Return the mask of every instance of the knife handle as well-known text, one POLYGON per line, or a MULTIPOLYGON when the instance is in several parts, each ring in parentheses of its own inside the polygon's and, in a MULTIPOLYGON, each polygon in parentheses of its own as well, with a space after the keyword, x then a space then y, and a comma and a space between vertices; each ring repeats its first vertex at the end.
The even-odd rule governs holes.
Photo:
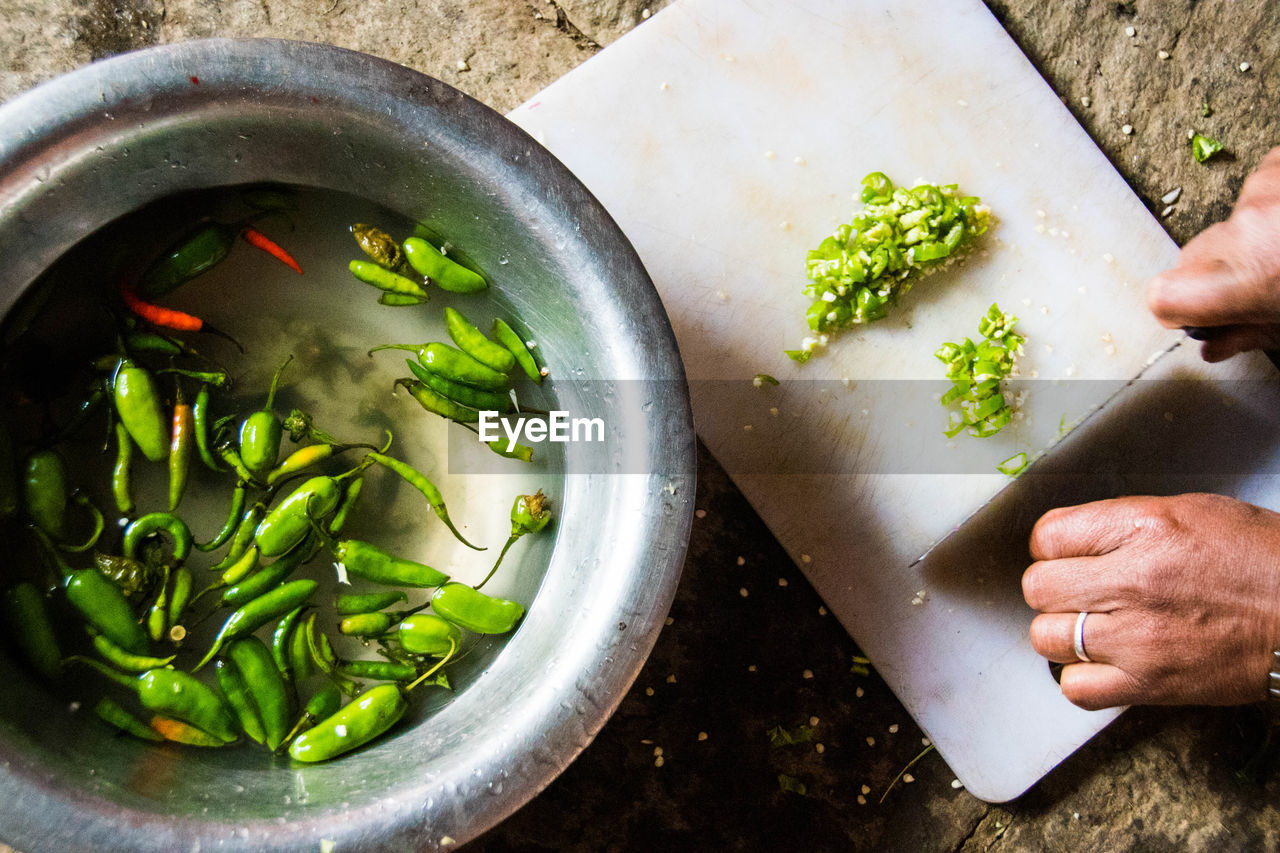
MULTIPOLYGON (((1186 326, 1182 328, 1191 339, 1199 341, 1206 341, 1214 338, 1221 334, 1223 327, 1212 327, 1186 326)), ((1266 350, 1264 353, 1276 368, 1280 371, 1280 351, 1276 350, 1266 350)))

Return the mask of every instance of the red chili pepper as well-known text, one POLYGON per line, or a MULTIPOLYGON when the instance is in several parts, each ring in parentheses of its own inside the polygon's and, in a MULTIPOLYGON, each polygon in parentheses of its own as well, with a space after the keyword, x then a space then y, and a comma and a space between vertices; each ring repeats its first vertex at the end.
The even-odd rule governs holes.
POLYGON ((201 319, 190 314, 144 301, 136 292, 136 284, 125 281, 120 284, 119 290, 122 300, 129 309, 143 319, 155 325, 180 331, 200 331, 205 325, 201 319))
POLYGON ((252 227, 246 227, 242 232, 242 236, 249 244, 262 251, 266 252, 291 268, 299 274, 303 274, 303 270, 294 258, 284 249, 264 234, 252 227))

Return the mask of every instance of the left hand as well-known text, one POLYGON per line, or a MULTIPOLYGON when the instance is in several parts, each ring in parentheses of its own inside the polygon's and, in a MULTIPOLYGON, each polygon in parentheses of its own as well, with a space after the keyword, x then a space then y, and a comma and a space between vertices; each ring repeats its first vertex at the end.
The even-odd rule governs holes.
POLYGON ((1039 519, 1030 538, 1032 563, 1022 578, 1024 598, 1039 614, 1031 624, 1032 647, 1051 661, 1066 663, 1061 676, 1061 690, 1068 700, 1089 710, 1128 704, 1239 704, 1264 699, 1272 653, 1280 641, 1280 514, 1217 495, 1191 494, 1172 497, 1129 497, 1052 510, 1039 519), (1083 643, 1092 663, 1078 662, 1073 647, 1073 631, 1078 612, 1087 610, 1083 643))

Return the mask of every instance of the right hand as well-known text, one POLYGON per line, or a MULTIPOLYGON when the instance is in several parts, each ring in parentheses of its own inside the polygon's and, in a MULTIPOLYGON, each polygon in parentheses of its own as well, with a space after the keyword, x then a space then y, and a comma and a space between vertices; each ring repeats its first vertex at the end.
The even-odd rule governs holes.
POLYGON ((1218 362, 1249 349, 1280 350, 1280 147, 1273 149, 1245 182, 1229 220, 1211 226, 1188 243, 1181 252, 1176 266, 1154 277, 1147 288, 1148 307, 1165 327, 1222 327, 1220 333, 1201 347, 1205 361, 1218 362))

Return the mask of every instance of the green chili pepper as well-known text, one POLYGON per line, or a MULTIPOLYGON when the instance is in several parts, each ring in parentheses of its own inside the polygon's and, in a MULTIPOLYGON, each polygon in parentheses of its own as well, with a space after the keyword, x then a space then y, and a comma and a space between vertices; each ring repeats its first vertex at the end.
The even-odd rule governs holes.
POLYGON ((103 697, 95 704, 94 712, 101 720, 126 733, 144 740, 159 742, 165 740, 162 736, 153 730, 112 699, 108 697, 103 697))
POLYGON ((21 501, 14 444, 8 427, 4 421, 0 419, 0 519, 11 517, 17 513, 21 501))
POLYGON ((309 521, 321 543, 329 549, 335 559, 346 569, 347 573, 379 584, 415 587, 437 587, 448 580, 448 576, 427 565, 398 557, 370 543, 359 540, 346 540, 336 541, 311 517, 309 521))
POLYGON ((953 385, 940 399, 944 406, 958 401, 959 409, 951 412, 949 426, 944 432, 949 438, 964 430, 977 437, 986 437, 996 433, 1011 421, 1012 413, 1000 388, 1001 381, 1012 372, 1017 354, 1021 353, 1025 338, 1012 331, 1019 318, 1003 312, 993 303, 978 325, 984 339, 978 345, 966 337, 964 344, 946 343, 935 352, 935 357, 947 365, 947 377, 953 385))
POLYGON ((1218 140, 1194 132, 1191 141, 1191 147, 1194 160, 1199 163, 1203 163, 1224 149, 1223 144, 1218 140))
POLYGON ((254 503, 242 516, 233 537, 228 551, 218 563, 210 567, 210 571, 224 571, 243 557, 255 535, 257 528, 266 514, 266 508, 260 503, 254 503))
POLYGON ((510 443, 506 438, 501 437, 488 441, 480 441, 492 451, 498 455, 528 463, 532 463, 533 452, 532 448, 516 443, 511 448, 510 443))
MULTIPOLYGON (((295 676, 289 656, 290 641, 293 636, 297 622, 303 611, 301 606, 292 610, 279 620, 272 633, 272 643, 271 650, 274 663, 283 678, 288 682, 295 681, 295 676)), ((303 674, 298 679, 305 678, 307 674, 303 674)))
POLYGON ((524 614, 524 608, 514 601, 490 597, 464 584, 452 582, 439 587, 432 597, 431 606, 436 614, 461 627, 482 634, 499 634, 508 632, 517 624, 524 614))
POLYGON ((317 587, 316 581, 307 579, 291 581, 248 602, 232 613, 224 623, 208 652, 192 671, 199 670, 220 651, 224 643, 252 633, 262 626, 304 603, 314 592, 317 587))
POLYGON ((303 447, 295 451, 278 465, 269 472, 266 482, 268 486, 273 485, 281 479, 311 467, 341 451, 338 446, 327 444, 316 444, 303 447))
POLYGON ((165 667, 171 664, 175 656, 161 658, 147 655, 135 654, 122 648, 92 627, 88 629, 93 646, 100 656, 117 668, 129 672, 138 672, 165 667))
POLYGON ((80 492, 72 494, 72 501, 77 505, 90 511, 92 519, 92 529, 87 539, 82 543, 75 545, 71 545, 59 542, 58 546, 61 550, 73 553, 80 553, 88 550, 96 544, 105 528, 105 520, 102 513, 92 502, 88 496, 80 492))
POLYGON ((156 578, 152 570, 140 561, 126 557, 95 552, 93 556, 96 569, 107 578, 120 587, 126 596, 142 592, 150 588, 155 582, 156 578))
POLYGON ((438 488, 423 474, 405 463, 378 452, 370 452, 368 458, 394 472, 424 495, 432 509, 458 540, 468 547, 477 550, 487 550, 474 545, 464 538, 454 525, 450 518, 442 496, 438 488))
POLYGON ((165 459, 169 444, 169 433, 165 426, 160 398, 151 374, 127 357, 119 361, 113 381, 113 393, 116 410, 130 435, 149 461, 158 462, 165 459))
POLYGON ((486 289, 488 284, 484 277, 448 258, 432 245, 419 237, 411 237, 403 242, 404 254, 410 266, 417 272, 433 282, 443 290, 460 293, 472 293, 486 289))
POLYGON ((461 635, 457 626, 435 614, 419 613, 405 618, 397 627, 397 637, 403 649, 409 653, 440 656, 459 646, 461 642, 461 635))
POLYGON ((411 297, 420 301, 427 301, 430 295, 423 287, 421 283, 373 263, 353 259, 349 264, 349 270, 356 279, 383 291, 389 295, 411 297))
POLYGON ((267 747, 274 751, 282 744, 289 729, 289 698, 285 683, 274 663, 270 650, 262 641, 255 637, 249 636, 235 641, 227 647, 226 654, 242 674, 265 730, 267 747))
POLYGON ((514 407, 509 396, 497 392, 485 391, 455 382, 433 373, 411 359, 405 361, 416 378, 432 390, 454 402, 470 408, 485 411, 508 412, 514 407))
POLYGON ((327 532, 331 535, 339 534, 357 503, 363 487, 363 477, 358 477, 347 485, 342 498, 333 517, 327 527, 327 532))
POLYGON ((552 519, 547 507, 549 502, 540 489, 535 495, 517 495, 510 513, 511 532, 495 563, 483 580, 473 588, 480 590, 496 572, 507 552, 525 534, 541 532, 552 519))
POLYGON ((407 601, 407 595, 402 591, 387 591, 361 594, 343 594, 335 597, 335 612, 341 616, 371 613, 382 610, 396 603, 407 601))
POLYGON ((222 606, 237 607, 254 599, 280 585, 299 567, 309 561, 315 555, 315 549, 308 544, 304 543, 253 574, 223 590, 220 601, 222 606))
POLYGON ((186 607, 190 601, 194 579, 192 573, 186 567, 179 567, 173 574, 173 587, 169 602, 167 614, 171 638, 175 627, 179 626, 186 607))
POLYGON ((162 736, 165 740, 185 745, 206 748, 217 748, 226 746, 228 742, 224 740, 187 723, 168 717, 157 715, 150 720, 150 727, 162 736))
POLYGON ((239 453, 229 440, 218 444, 215 449, 216 454, 231 467, 241 482, 259 482, 258 478, 248 469, 241 458, 239 453))
POLYGON ((405 262, 400 246, 390 234, 376 227, 362 223, 355 223, 350 226, 350 230, 361 250, 371 259, 381 267, 394 271, 401 269, 405 262))
POLYGON ((217 223, 206 223, 196 227, 170 245, 143 273, 139 287, 139 293, 151 299, 173 291, 190 280, 216 266, 228 256, 235 242, 237 230, 217 223))
POLYGON ((265 407, 247 417, 242 424, 239 435, 239 451, 241 459, 250 472, 259 477, 266 474, 276 462, 283 434, 283 424, 273 409, 275 397, 281 375, 294 358, 291 354, 273 374, 265 407))
POLYGON ((159 642, 168 630, 167 608, 168 602, 168 581, 170 573, 170 568, 166 565, 163 572, 163 576, 157 596, 147 614, 146 623, 149 636, 153 642, 159 642))
POLYGON ((186 489, 189 476, 194 440, 193 407, 185 402, 179 385, 173 412, 169 459, 169 503, 168 508, 171 513, 176 510, 186 489))
POLYGON ((183 520, 169 512, 154 512, 143 516, 131 523, 124 531, 122 549, 125 557, 136 559, 138 547, 144 539, 154 534, 162 532, 167 533, 173 540, 173 558, 176 563, 183 563, 190 554, 194 543, 190 530, 183 520))
POLYGON ((202 384, 198 392, 192 408, 192 418, 197 449, 201 459, 206 467, 213 471, 223 471, 223 467, 213 452, 211 435, 208 421, 211 392, 209 384, 202 384))
POLYGON ((216 679, 228 706, 232 710, 241 730, 252 740, 260 744, 264 743, 266 737, 264 728, 244 677, 234 663, 225 659, 219 659, 214 665, 216 679))
POLYGON ((516 365, 515 357, 507 348, 490 340, 474 325, 459 312, 447 306, 444 310, 447 330, 451 338, 458 347, 473 358, 491 368, 502 373, 509 373, 516 365))
POLYGON ((390 293, 383 292, 379 297, 378 302, 384 306, 397 307, 411 306, 425 304, 428 300, 423 298, 405 294, 390 293))
POLYGON ((359 692, 359 686, 337 672, 338 661, 327 636, 316 628, 317 613, 312 613, 298 632, 305 638, 309 657, 318 669, 332 680, 342 692, 355 697, 359 692))
POLYGON ((340 621, 339 630, 343 635, 367 638, 383 636, 398 620, 394 614, 383 612, 376 612, 352 615, 345 617, 340 621))
POLYGON ((197 353, 183 342, 169 336, 153 332, 133 332, 125 336, 124 341, 125 349, 131 353, 147 353, 165 356, 196 355, 197 353))
POLYGON ((62 658, 55 632, 42 595, 32 583, 22 582, 4 591, 0 602, 3 606, 3 622, 10 634, 13 641, 35 672, 47 679, 54 680, 62 674, 62 658))
POLYGON ((412 665, 388 661, 357 660, 342 662, 339 666, 339 672, 350 678, 386 681, 413 681, 418 675, 418 669, 412 665))
POLYGON ((86 621, 119 646, 130 652, 139 654, 144 653, 147 647, 147 636, 137 621, 122 591, 95 569, 83 569, 69 572, 66 577, 64 587, 67 599, 82 615, 86 621))
POLYGON ((319 720, 326 719, 338 711, 341 706, 342 693, 333 682, 326 682, 308 701, 300 718, 285 738, 286 743, 291 742, 296 734, 306 726, 310 726, 319 720))
POLYGON ((406 378, 396 379, 395 386, 402 386, 427 410, 448 419, 461 423, 473 423, 478 421, 479 417, 478 412, 460 405, 430 389, 417 380, 406 378))
POLYGON ((510 385, 508 376, 489 367, 462 351, 441 342, 432 342, 420 346, 408 344, 393 344, 381 345, 370 350, 370 353, 391 349, 415 352, 422 366, 433 373, 454 382, 482 390, 504 392, 510 385))
POLYGON ((94 660, 73 655, 69 660, 85 664, 113 682, 136 692, 142 705, 153 712, 165 715, 190 724, 228 743, 237 739, 236 727, 221 698, 215 691, 187 673, 175 669, 159 668, 148 670, 135 677, 123 675, 94 660))
POLYGON ((255 546, 250 546, 241 557, 225 570, 221 576, 220 581, 221 586, 231 586, 243 580, 258 567, 260 556, 259 549, 255 546))
POLYGON ((199 371, 173 367, 157 369, 157 374, 172 374, 186 377, 217 388, 224 388, 231 385, 231 377, 225 370, 199 371))
POLYGON ((295 682, 300 682, 314 674, 316 670, 311 652, 305 625, 298 625, 290 634, 288 638, 287 657, 289 669, 293 676, 295 682))
POLYGON ((375 686, 329 717, 318 722, 313 728, 297 737, 290 746, 289 753, 295 760, 310 763, 328 760, 365 744, 387 730, 403 716, 408 707, 407 694, 448 662, 451 656, 446 657, 405 688, 395 684, 382 684, 375 686))
POLYGON ((492 325, 491 334, 509 351, 528 377, 537 384, 541 384, 546 373, 546 369, 538 363, 524 339, 508 324, 500 318, 495 318, 492 325))
POLYGON ((115 433, 117 444, 117 455, 112 476, 112 490, 118 511, 124 516, 132 513, 134 506, 131 482, 131 466, 133 455, 134 444, 122 420, 115 423, 115 433))
POLYGON ((66 533, 67 515, 66 511, 69 498, 66 467, 62 458, 55 450, 44 450, 33 454, 28 458, 25 468, 23 485, 24 501, 28 515, 38 527, 56 540, 62 539, 66 533))
POLYGON ((332 477, 322 476, 307 480, 273 509, 258 526, 255 535, 258 547, 263 557, 274 557, 286 553, 304 539, 311 526, 307 512, 314 513, 317 518, 325 517, 336 508, 340 497, 340 482, 332 477))
POLYGON ((199 551, 205 552, 215 550, 227 542, 236 531, 241 523, 247 494, 247 488, 245 482, 238 482, 234 490, 230 509, 225 523, 220 531, 208 543, 196 543, 194 547, 199 551))

